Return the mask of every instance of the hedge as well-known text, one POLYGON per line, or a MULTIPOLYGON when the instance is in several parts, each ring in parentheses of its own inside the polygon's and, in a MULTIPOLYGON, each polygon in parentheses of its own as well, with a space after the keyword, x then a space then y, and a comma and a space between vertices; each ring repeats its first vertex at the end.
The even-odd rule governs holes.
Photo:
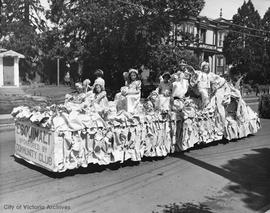
POLYGON ((270 118, 270 94, 266 94, 268 95, 261 95, 259 105, 259 116, 262 118, 270 118))

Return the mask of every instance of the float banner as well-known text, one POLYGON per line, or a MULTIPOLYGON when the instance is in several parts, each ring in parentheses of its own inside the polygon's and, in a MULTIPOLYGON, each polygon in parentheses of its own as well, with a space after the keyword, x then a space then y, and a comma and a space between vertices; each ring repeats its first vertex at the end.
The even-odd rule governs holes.
POLYGON ((15 122, 15 137, 16 141, 15 146, 15 156, 20 157, 32 163, 46 168, 53 171, 54 169, 54 132, 47 129, 38 127, 30 123, 24 122, 15 122))

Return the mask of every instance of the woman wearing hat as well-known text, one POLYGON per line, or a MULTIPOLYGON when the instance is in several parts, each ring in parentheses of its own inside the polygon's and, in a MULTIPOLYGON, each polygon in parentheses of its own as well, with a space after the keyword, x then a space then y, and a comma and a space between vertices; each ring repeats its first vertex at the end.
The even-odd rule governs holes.
POLYGON ((105 89, 105 80, 103 78, 104 73, 101 69, 97 69, 99 70, 95 70, 97 71, 93 74, 96 76, 96 80, 100 81, 104 86, 105 89))
POLYGON ((134 69, 130 69, 127 76, 126 82, 126 86, 122 87, 120 93, 116 94, 115 100, 116 102, 116 106, 118 111, 123 110, 133 113, 135 112, 137 108, 140 103, 141 89, 141 82, 139 79, 139 75, 138 70, 134 69))
POLYGON ((197 88, 199 93, 201 97, 202 103, 202 108, 205 108, 209 103, 211 98, 218 88, 220 88, 226 81, 226 80, 218 75, 213 73, 214 72, 210 72, 210 68, 209 63, 204 61, 201 65, 201 72, 199 71, 196 72, 198 77, 197 78, 197 88))
POLYGON ((95 107, 99 110, 108 107, 108 100, 106 96, 105 85, 105 83, 103 79, 99 78, 97 78, 94 83, 93 88, 94 98, 93 103, 95 107))

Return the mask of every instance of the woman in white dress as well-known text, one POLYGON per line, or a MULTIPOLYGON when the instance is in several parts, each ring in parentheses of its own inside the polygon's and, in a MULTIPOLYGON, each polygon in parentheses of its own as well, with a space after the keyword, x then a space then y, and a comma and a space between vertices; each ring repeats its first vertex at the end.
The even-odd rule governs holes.
POLYGON ((150 95, 150 99, 151 99, 156 109, 158 109, 164 111, 169 111, 170 109, 170 98, 172 91, 172 84, 170 80, 171 80, 171 76, 169 72, 165 72, 161 77, 160 83, 157 89, 150 95))
POLYGON ((121 88, 121 92, 117 94, 115 98, 117 111, 124 110, 128 112, 133 113, 137 112, 138 108, 140 104, 141 90, 141 82, 139 79, 139 75, 138 70, 134 69, 130 69, 128 73, 128 77, 124 87, 121 88))
POLYGON ((94 97, 93 104, 97 111, 101 111, 106 108, 108 107, 108 100, 106 94, 107 96, 105 89, 104 85, 105 85, 103 78, 102 80, 98 78, 97 78, 94 83, 93 88, 94 97))

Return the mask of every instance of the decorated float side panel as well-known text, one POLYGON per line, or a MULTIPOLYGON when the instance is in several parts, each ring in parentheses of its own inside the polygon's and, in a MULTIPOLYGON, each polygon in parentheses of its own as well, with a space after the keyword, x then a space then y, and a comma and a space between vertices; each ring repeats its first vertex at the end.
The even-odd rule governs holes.
POLYGON ((38 127, 34 125, 29 122, 15 122, 15 137, 16 141, 15 146, 15 156, 21 158, 22 158, 35 165, 43 167, 49 170, 53 171, 55 170, 54 157, 54 147, 55 149, 54 143, 55 133, 47 129, 38 127))

